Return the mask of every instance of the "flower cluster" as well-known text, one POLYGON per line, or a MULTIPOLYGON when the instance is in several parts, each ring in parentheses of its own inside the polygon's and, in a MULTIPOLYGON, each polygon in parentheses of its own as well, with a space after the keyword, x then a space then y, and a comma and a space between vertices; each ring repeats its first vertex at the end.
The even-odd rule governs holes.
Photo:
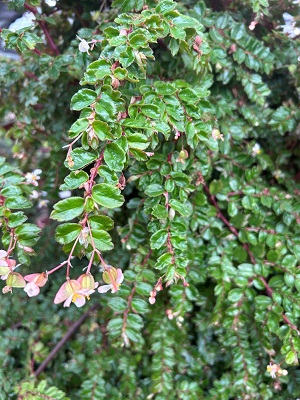
POLYGON ((269 372, 272 378, 275 379, 276 377, 285 376, 288 374, 288 371, 284 369, 281 369, 280 365, 271 363, 267 366, 267 372, 269 372))
MULTIPOLYGON (((73 303, 78 307, 84 306, 90 295, 94 293, 97 288, 99 293, 107 293, 110 289, 113 294, 118 291, 124 279, 124 276, 121 269, 105 265, 105 269, 103 273, 103 281, 107 284, 99 286, 99 282, 95 282, 93 275, 88 272, 81 275, 77 280, 68 278, 67 280, 59 289, 54 299, 54 303, 57 304, 64 302, 63 307, 69 307, 73 303)), ((6 285, 2 290, 3 294, 12 292, 12 288, 23 288, 29 297, 37 296, 40 292, 40 288, 44 286, 48 280, 48 275, 65 264, 65 262, 48 272, 30 274, 23 277, 20 273, 14 272, 14 269, 17 268, 16 261, 9 258, 8 252, 4 250, 0 250, 0 276, 2 280, 6 280, 6 285)))

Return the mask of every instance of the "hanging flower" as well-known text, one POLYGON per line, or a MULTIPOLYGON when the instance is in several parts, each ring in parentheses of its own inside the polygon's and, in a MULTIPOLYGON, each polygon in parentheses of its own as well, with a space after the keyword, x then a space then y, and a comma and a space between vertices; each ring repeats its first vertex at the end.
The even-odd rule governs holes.
POLYGON ((43 287, 46 283, 48 279, 48 276, 46 272, 42 272, 44 273, 38 273, 27 275, 23 278, 28 282, 25 287, 24 290, 27 294, 30 297, 37 296, 40 292, 40 287, 43 287))
POLYGON ((98 291, 100 293, 105 293, 110 290, 111 290, 112 294, 118 291, 120 286, 124 279, 124 276, 121 269, 116 269, 113 267, 109 267, 108 269, 103 272, 103 281, 108 284, 106 285, 99 286, 98 291))
POLYGON ((35 186, 38 186, 38 180, 40 180, 40 175, 42 172, 42 170, 40 169, 36 169, 32 172, 30 172, 25 175, 26 181, 29 184, 31 184, 35 186))
POLYGON ((77 34, 76 37, 80 40, 79 47, 78 47, 80 52, 86 53, 85 52, 89 54, 89 50, 90 48, 89 44, 85 39, 81 39, 77 34))
POLYGON ((72 301, 77 307, 82 307, 86 301, 86 297, 89 301, 89 295, 95 292, 95 285, 93 277, 89 273, 88 278, 84 279, 83 276, 79 277, 77 280, 73 280, 69 279, 61 286, 56 295, 54 301, 55 304, 60 304, 58 303, 64 302, 63 307, 69 307, 72 301))

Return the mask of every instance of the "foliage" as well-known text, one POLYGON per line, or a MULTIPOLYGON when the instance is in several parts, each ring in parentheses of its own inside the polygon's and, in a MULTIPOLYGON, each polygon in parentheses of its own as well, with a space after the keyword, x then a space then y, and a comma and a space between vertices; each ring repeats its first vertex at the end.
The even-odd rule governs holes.
POLYGON ((170 399, 287 399, 300 397, 298 363, 300 351, 300 273, 300 234, 299 68, 298 1, 193 1, 117 0, 99 5, 97 1, 73 2, 61 0, 53 7, 37 0, 27 1, 11 0, 10 7, 33 12, 36 18, 33 26, 14 31, 2 29, 1 35, 7 47, 20 53, 20 60, 0 59, 2 142, 11 152, 1 150, 0 169, 0 212, 3 250, 0 254, 0 274, 6 282, 1 310, 1 397, 24 399, 101 399, 105 398, 170 399), (91 309, 63 309, 59 304, 83 307, 91 294, 91 309), (51 356, 51 350, 65 334, 66 339, 51 356))

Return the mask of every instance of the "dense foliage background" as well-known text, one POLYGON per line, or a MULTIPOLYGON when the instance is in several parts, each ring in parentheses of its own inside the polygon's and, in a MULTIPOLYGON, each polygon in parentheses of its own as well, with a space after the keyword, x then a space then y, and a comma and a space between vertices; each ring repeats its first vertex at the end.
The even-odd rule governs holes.
POLYGON ((7 3, 19 12, 31 11, 35 18, 30 26, 15 31, 2 29, 1 35, 8 49, 15 49, 21 57, 16 60, 0 58, 1 181, 0 212, 2 232, 2 249, 21 265, 6 277, 1 263, 4 291, 14 290, 2 295, 0 313, 0 399, 184 399, 295 399, 300 396, 300 374, 297 367, 300 350, 300 234, 299 59, 299 1, 248 0, 166 1, 151 0, 77 1, 61 0, 47 4, 42 0, 13 0, 7 3), (123 269, 125 279, 116 293, 93 293, 83 308, 65 308, 52 302, 72 262, 71 279, 76 279, 90 269, 96 282, 117 283, 102 272, 112 266, 123 269), (23 290, 20 275, 49 271, 49 280, 37 297, 29 298, 23 290))

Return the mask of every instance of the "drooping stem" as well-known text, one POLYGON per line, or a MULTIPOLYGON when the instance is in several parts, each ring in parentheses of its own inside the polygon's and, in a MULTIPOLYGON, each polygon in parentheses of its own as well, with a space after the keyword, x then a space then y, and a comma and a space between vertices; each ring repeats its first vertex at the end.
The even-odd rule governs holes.
POLYGON ((48 276, 49 275, 51 274, 62 267, 67 263, 68 263, 68 260, 67 260, 63 262, 56 267, 50 270, 51 271, 46 271, 48 276))

